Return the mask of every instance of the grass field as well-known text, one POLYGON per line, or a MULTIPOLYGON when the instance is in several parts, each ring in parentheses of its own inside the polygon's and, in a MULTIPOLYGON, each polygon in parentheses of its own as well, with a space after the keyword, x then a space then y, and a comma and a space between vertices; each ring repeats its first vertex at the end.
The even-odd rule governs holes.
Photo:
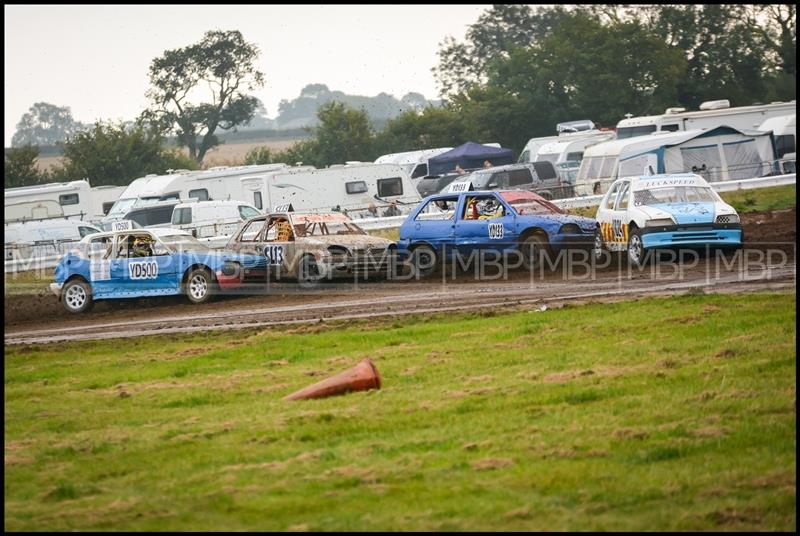
POLYGON ((228 332, 5 348, 5 530, 784 530, 796 530, 796 398, 795 293, 766 293, 746 295, 699 295, 506 314, 446 316, 261 331, 228 332), (280 397, 358 363, 371 356, 382 376, 384 389, 319 400, 286 402, 280 397))

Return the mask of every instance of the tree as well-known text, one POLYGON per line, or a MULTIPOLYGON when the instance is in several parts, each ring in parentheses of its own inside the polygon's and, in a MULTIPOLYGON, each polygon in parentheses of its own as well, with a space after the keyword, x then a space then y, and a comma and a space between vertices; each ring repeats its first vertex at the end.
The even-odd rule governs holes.
POLYGON ((329 165, 335 163, 343 163, 350 160, 367 160, 371 158, 373 132, 366 112, 347 107, 341 102, 331 102, 320 107, 317 113, 320 124, 316 130, 316 150, 315 161, 320 165, 329 165))
POLYGON ((201 163, 208 150, 221 142, 215 135, 217 129, 226 130, 248 123, 252 118, 258 106, 258 99, 245 93, 264 85, 264 75, 255 68, 259 50, 255 45, 246 42, 239 31, 208 31, 201 41, 187 47, 165 51, 164 55, 152 61, 149 73, 151 88, 147 93, 154 105, 142 115, 144 119, 159 125, 167 131, 176 133, 180 144, 187 147, 192 158, 201 163), (194 102, 188 99, 198 96, 206 86, 210 93, 210 102, 194 102))
POLYGON ((64 143, 64 157, 65 165, 54 173, 61 180, 73 180, 88 179, 93 186, 106 185, 126 185, 136 178, 152 173, 161 174, 166 173, 168 169, 194 169, 198 167, 195 161, 184 156, 163 149, 164 139, 160 132, 141 123, 127 129, 122 123, 105 123, 97 121, 91 130, 78 133, 64 143))
POLYGON ((5 151, 4 174, 4 187, 8 188, 31 185, 42 182, 45 177, 37 168, 36 161, 39 155, 39 151, 38 147, 31 145, 25 145, 20 147, 9 149, 5 151))
POLYGON ((73 135, 85 126, 74 120, 69 107, 62 107, 44 102, 36 102, 22 117, 17 125, 16 130, 11 142, 12 147, 21 147, 27 145, 45 146, 54 145, 63 141, 69 136, 73 135))
POLYGON ((438 52, 439 62, 432 70, 439 86, 441 95, 449 96, 466 91, 469 87, 484 83, 486 79, 488 65, 493 59, 506 58, 513 48, 530 46, 551 33, 561 22, 569 17, 569 12, 561 6, 532 8, 528 5, 493 5, 470 26, 466 33, 466 42, 461 43, 449 36, 440 44, 438 52))

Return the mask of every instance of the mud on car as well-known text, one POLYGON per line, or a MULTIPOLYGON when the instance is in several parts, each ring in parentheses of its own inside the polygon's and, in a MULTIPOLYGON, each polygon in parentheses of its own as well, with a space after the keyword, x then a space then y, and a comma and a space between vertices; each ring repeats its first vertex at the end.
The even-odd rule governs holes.
POLYGON ((713 247, 725 249, 735 249, 742 246, 742 229, 738 215, 734 208, 723 201, 720 197, 701 176, 690 173, 621 178, 614 182, 603 198, 596 213, 597 227, 595 239, 594 254, 598 259, 606 251, 627 252, 628 261, 635 266, 643 266, 653 255, 647 254, 652 250, 713 247))
POLYGON ((257 268, 264 261, 260 257, 210 249, 185 231, 165 228, 134 229, 130 225, 128 229, 91 234, 83 238, 76 247, 62 257, 56 267, 50 289, 58 297, 68 312, 79 313, 89 310, 97 300, 104 300, 185 294, 192 303, 204 303, 219 291, 233 289, 242 284, 244 271, 257 268))
POLYGON ((504 256, 509 262, 511 257, 521 260, 519 264, 529 269, 539 266, 548 255, 551 262, 557 259, 559 251, 573 249, 590 250, 594 235, 595 223, 592 219, 568 214, 541 196, 531 192, 515 190, 511 191, 470 191, 436 195, 425 198, 400 227, 399 256, 406 258, 420 276, 430 275, 439 263, 458 259, 462 262, 487 253, 504 256))
POLYGON ((390 276, 396 268, 397 258, 397 248, 393 241, 368 234, 343 213, 301 213, 286 211, 257 216, 244 223, 231 238, 227 245, 229 250, 261 256, 266 262, 264 272, 251 272, 247 277, 248 281, 264 278, 268 280, 295 279, 305 286, 320 280, 347 277, 390 276))

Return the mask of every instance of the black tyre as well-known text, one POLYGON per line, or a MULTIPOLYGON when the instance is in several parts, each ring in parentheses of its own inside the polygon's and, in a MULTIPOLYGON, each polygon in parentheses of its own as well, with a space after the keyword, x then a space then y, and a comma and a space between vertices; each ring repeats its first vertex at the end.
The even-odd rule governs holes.
POLYGON ((545 256, 549 250, 549 245, 547 239, 539 233, 528 236, 520 244, 520 249, 522 256, 524 267, 529 270, 540 266, 545 256))
POLYGON ((81 279, 73 279, 64 284, 61 295, 61 299, 64 306, 68 312, 76 314, 85 312, 89 310, 93 307, 94 303, 92 296, 90 285, 85 281, 81 279))
POLYGON ((414 269, 419 275, 421 277, 428 277, 435 271, 438 261, 436 252, 429 246, 422 245, 414 249, 411 253, 410 261, 414 269))
POLYGON ((206 268, 194 268, 188 275, 184 287, 184 292, 191 303, 197 304, 204 303, 210 300, 214 293, 214 287, 215 283, 212 275, 206 268))
POLYGON ((296 278, 301 287, 308 288, 315 286, 322 278, 320 271, 315 259, 309 255, 305 255, 298 264, 296 278))
POLYGON ((602 235, 600 228, 598 227, 595 232, 594 243, 592 253, 594 260, 598 262, 604 260, 605 256, 609 253, 604 241, 602 235))
POLYGON ((639 229, 635 227, 629 227, 629 234, 627 248, 627 252, 628 262, 635 267, 641 267, 645 265, 647 258, 646 251, 644 247, 639 229))

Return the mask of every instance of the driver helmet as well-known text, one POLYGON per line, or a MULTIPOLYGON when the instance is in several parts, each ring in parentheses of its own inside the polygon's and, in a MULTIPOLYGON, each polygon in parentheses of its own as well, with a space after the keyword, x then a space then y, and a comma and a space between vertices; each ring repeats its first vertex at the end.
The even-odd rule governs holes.
POLYGON ((494 215, 498 211, 499 207, 499 203, 495 199, 491 198, 485 201, 478 207, 479 211, 482 215, 494 215))
POLYGON ((148 256, 152 254, 154 241, 150 237, 145 235, 136 237, 133 243, 132 249, 134 256, 148 256))

